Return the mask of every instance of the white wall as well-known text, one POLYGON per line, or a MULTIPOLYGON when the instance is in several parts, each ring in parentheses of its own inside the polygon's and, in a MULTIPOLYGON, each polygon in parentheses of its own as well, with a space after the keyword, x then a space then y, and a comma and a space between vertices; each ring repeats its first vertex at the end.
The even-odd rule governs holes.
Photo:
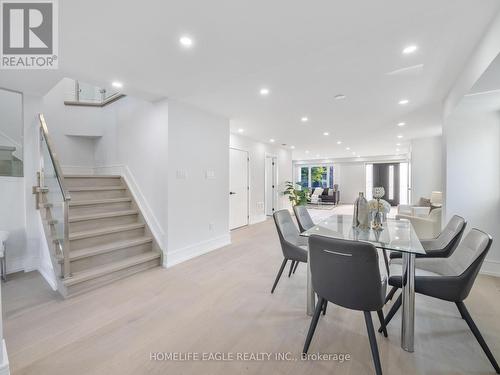
POLYGON ((168 166, 168 206, 167 265, 171 266, 191 257, 230 243, 229 227, 229 120, 203 111, 177 101, 169 101, 168 166), (207 171, 213 172, 214 178, 207 178, 207 171))
MULTIPOLYGON (((265 208, 265 161, 266 155, 277 156, 278 192, 284 191, 285 181, 292 181, 292 175, 293 169, 291 152, 283 148, 260 142, 255 141, 247 137, 234 134, 230 134, 230 147, 242 150, 247 151, 250 159, 249 164, 250 201, 249 205, 250 224, 256 223, 266 219, 265 208)), ((278 205, 277 209, 291 208, 288 198, 278 193, 278 205)))
POLYGON ((102 108, 78 106, 68 106, 64 105, 64 100, 67 99, 67 93, 73 89, 73 81, 68 79, 63 79, 43 97, 43 103, 38 112, 44 113, 51 137, 56 146, 61 163, 67 170, 71 166, 77 173, 79 168, 86 172, 95 165, 94 150, 97 138, 102 136, 109 127, 113 127, 115 119, 114 110, 112 106, 107 106, 102 108))
POLYGON ((490 272, 500 275, 500 125, 500 117, 497 112, 479 113, 467 110, 463 111, 460 107, 445 122, 443 136, 446 142, 446 154, 447 166, 446 177, 447 181, 445 210, 447 221, 454 213, 465 217, 468 221, 468 228, 478 228, 491 234, 494 238, 492 247, 482 271, 490 272))
POLYGON ((412 191, 412 203, 416 204, 422 196, 430 199, 431 191, 443 191, 443 157, 442 136, 432 137, 414 139, 411 143, 411 161, 412 191))
POLYGON ((161 248, 166 249, 167 213, 167 200, 168 124, 168 102, 164 100, 156 102, 151 102, 130 97, 125 97, 109 106, 114 118, 110 123, 103 127, 103 137, 95 141, 95 153, 96 173, 103 173, 120 174, 125 177, 152 230, 161 248))
POLYGON ((365 192, 366 188, 365 173, 365 162, 359 163, 354 162, 352 163, 334 163, 334 183, 339 185, 340 197, 340 202, 343 204, 352 204, 359 195, 359 192, 365 192))
POLYGON ((5 146, 13 146, 17 148, 13 155, 22 160, 23 156, 22 143, 23 123, 22 110, 23 112, 22 98, 22 94, 2 89, 0 89, 0 145, 5 146))

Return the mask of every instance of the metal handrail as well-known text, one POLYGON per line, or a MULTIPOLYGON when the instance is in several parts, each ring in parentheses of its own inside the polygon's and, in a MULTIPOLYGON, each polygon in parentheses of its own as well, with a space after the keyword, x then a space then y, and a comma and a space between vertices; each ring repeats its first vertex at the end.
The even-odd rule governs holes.
MULTIPOLYGON (((51 161, 53 165, 57 181, 61 191, 63 199, 62 206, 64 219, 63 236, 63 244, 58 240, 56 241, 56 245, 62 253, 63 259, 62 277, 65 278, 71 277, 69 253, 70 255, 69 234, 69 201, 71 200, 71 196, 65 186, 64 176, 52 142, 49 134, 44 115, 40 113, 38 116, 40 121, 40 129, 41 141, 45 142, 51 161)), ((44 167, 40 172, 41 179, 40 183, 40 187, 44 187, 44 167)))

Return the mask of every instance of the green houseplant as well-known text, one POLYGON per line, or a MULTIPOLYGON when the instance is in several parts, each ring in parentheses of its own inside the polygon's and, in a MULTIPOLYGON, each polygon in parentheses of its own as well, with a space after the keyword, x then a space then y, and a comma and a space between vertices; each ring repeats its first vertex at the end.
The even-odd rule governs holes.
POLYGON ((289 199, 293 206, 298 205, 303 205, 307 204, 308 200, 309 191, 307 188, 299 187, 301 186, 290 181, 285 181, 285 189, 283 194, 288 196, 289 199))

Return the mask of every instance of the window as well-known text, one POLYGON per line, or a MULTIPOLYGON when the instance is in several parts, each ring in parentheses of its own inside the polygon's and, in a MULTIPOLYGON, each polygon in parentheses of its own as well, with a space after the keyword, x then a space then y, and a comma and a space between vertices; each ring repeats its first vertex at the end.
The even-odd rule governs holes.
POLYGON ((309 185, 309 167, 301 167, 300 170, 300 179, 298 183, 300 185, 303 187, 308 187, 309 185))
POLYGON ((408 163, 400 163, 400 204, 409 204, 409 188, 408 184, 409 180, 409 167, 408 163))
POLYGON ((388 188, 389 186, 388 198, 389 200, 393 200, 394 198, 394 165, 390 165, 389 168, 389 175, 388 188))
POLYGON ((335 182, 334 175, 334 165, 323 165, 325 166, 317 165, 309 165, 307 166, 298 166, 294 169, 296 174, 295 180, 297 183, 299 185, 306 188, 314 188, 318 187, 327 188, 332 188, 335 182))
POLYGON ((311 184, 313 188, 317 187, 321 187, 325 188, 328 187, 327 171, 327 167, 316 166, 315 167, 311 167, 311 184))
POLYGON ((365 195, 367 200, 372 200, 373 198, 373 164, 366 164, 365 169, 366 181, 365 190, 366 188, 366 193, 365 195))

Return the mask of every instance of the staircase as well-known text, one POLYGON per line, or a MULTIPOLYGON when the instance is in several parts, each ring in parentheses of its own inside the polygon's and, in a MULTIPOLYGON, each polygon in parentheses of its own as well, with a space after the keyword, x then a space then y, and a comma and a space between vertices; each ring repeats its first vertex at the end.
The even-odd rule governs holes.
MULTIPOLYGON (((70 272, 61 272, 62 278, 59 283, 59 291, 66 297, 81 293, 161 264, 161 252, 125 182, 120 176, 84 175, 64 175, 64 184, 71 197, 68 203, 69 246, 68 263, 70 272)), ((49 233, 58 232, 49 228, 60 224, 53 212, 57 208, 49 200, 50 188, 46 188, 41 194, 40 208, 49 233)), ((59 269, 64 270, 64 256, 59 256, 56 260, 59 269)))

